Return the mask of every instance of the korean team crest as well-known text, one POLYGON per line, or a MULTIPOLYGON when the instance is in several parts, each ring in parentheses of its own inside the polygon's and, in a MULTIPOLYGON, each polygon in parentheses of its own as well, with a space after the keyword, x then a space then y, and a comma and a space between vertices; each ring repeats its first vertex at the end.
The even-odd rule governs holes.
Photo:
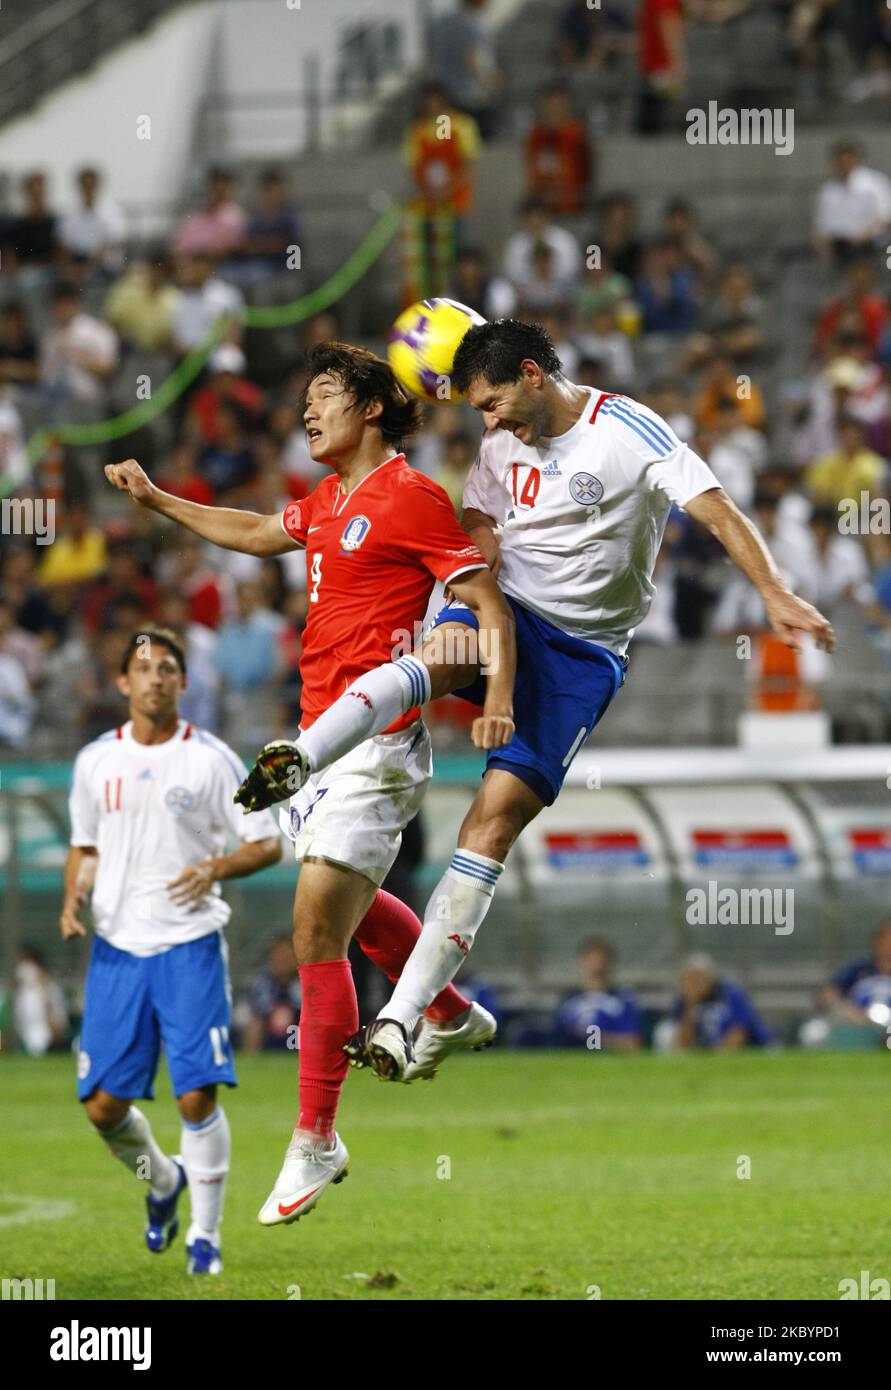
POLYGON ((573 475, 570 480, 569 487, 572 499, 581 505, 587 506, 596 505, 603 498, 604 488, 599 479, 587 472, 580 472, 573 475))
POLYGON ((356 551, 364 541, 371 527, 371 521, 365 516, 360 514, 352 518, 348 523, 341 537, 341 548, 346 551, 356 551))

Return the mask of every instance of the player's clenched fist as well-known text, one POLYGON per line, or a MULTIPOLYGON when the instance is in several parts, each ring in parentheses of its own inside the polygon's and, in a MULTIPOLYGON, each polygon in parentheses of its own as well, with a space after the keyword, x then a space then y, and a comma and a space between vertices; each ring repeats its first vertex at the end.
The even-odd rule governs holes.
POLYGON ((512 717, 504 715, 484 715, 473 720, 471 731, 472 741, 477 748, 489 750, 506 746, 510 741, 515 731, 515 727, 512 717))
POLYGON ((134 458, 118 464, 107 465, 104 471, 109 482, 118 489, 127 491, 133 500, 143 505, 150 504, 151 499, 156 490, 143 469, 134 458))

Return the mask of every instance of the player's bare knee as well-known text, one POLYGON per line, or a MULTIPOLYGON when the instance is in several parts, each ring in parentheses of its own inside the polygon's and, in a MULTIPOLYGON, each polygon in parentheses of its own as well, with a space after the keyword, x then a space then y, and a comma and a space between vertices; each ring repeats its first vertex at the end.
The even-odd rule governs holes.
POLYGON ((91 1123, 98 1129, 102 1131, 114 1130, 125 1120, 130 1107, 130 1102, 97 1089, 84 1103, 84 1108, 91 1123))
POLYGON ((427 668, 430 684, 432 699, 438 699, 472 684, 479 673, 479 664, 463 658, 468 654, 458 649, 451 659, 446 660, 442 645, 442 638, 437 642, 435 637, 420 649, 418 655, 427 668))
POLYGON ((213 1112, 216 1106, 216 1086, 208 1086, 185 1092, 177 1098, 177 1104, 182 1118, 189 1123, 197 1124, 208 1118, 213 1112))
POLYGON ((293 935, 293 944, 297 967, 305 965, 338 958, 345 956, 349 941, 344 938, 342 930, 331 923, 308 915, 295 925, 293 935))

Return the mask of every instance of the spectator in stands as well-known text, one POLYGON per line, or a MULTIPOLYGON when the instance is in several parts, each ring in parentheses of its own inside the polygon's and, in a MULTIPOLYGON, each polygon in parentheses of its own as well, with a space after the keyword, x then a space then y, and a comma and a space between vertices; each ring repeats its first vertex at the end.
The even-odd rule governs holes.
POLYGON ((634 42, 632 36, 633 10, 636 0, 624 0, 624 4, 612 3, 601 8, 588 4, 586 0, 570 0, 561 13, 558 23, 557 60, 560 66, 569 68, 586 67, 597 69, 607 64, 617 56, 633 50, 634 42))
POLYGON ((255 425, 259 424, 264 402, 262 390, 246 378, 247 363, 243 351, 234 344, 224 343, 212 353, 207 365, 207 384, 192 395, 188 408, 187 425, 189 436, 205 445, 216 444, 220 438, 220 409, 227 404, 233 404, 243 411, 246 419, 255 425))
POLYGON ((244 407, 231 400, 221 400, 217 408, 216 421, 216 439, 204 447, 199 460, 199 472, 213 489, 218 505, 236 505, 241 499, 240 492, 257 477, 257 461, 250 432, 252 417, 244 407))
POLYGON ((121 602, 136 602, 141 613, 152 620, 156 617, 159 597, 158 586, 154 579, 141 572, 131 537, 122 537, 107 544, 107 561, 105 573, 88 588, 80 609, 80 618, 88 630, 95 633, 116 624, 116 611, 121 602))
POLYGON ((533 244, 529 270, 523 280, 514 282, 518 300, 518 312, 521 317, 535 319, 542 314, 564 310, 569 306, 577 287, 576 277, 559 276, 556 267, 556 258, 553 248, 544 239, 533 244))
POLYGON ((614 311, 616 327, 627 337, 634 337, 640 330, 640 310, 633 297, 633 285, 627 277, 617 272, 612 265, 608 252, 598 247, 599 255, 587 255, 577 291, 574 296, 574 306, 579 324, 583 328, 597 314, 608 309, 614 311))
POLYGON ((881 339, 888 322, 888 304, 885 297, 875 292, 875 278, 872 260, 868 257, 860 256, 849 262, 845 270, 845 285, 843 291, 829 300, 821 312, 815 331, 815 343, 822 353, 834 342, 840 332, 852 333, 868 340, 873 354, 878 352, 881 339))
POLYGON ((583 989, 565 998, 555 1013, 553 1044, 562 1047, 585 1046, 590 1049, 624 1051, 640 1048, 642 1044, 642 1018, 639 1006, 633 994, 616 988, 612 980, 614 965, 614 949, 608 942, 592 939, 583 944, 579 952, 578 960, 583 989))
POLYGON ((737 262, 727 266, 722 272, 717 291, 706 303, 701 318, 701 332, 695 335, 689 344, 684 367, 696 370, 717 354, 731 359, 739 370, 746 372, 759 360, 764 343, 764 303, 755 292, 751 275, 747 267, 737 262))
POLYGON ((156 352, 173 351, 173 326, 181 291, 173 284, 171 263, 163 249, 153 249, 147 253, 145 259, 136 262, 114 283, 105 302, 104 313, 107 320, 116 330, 124 344, 156 352))
POLYGON ((676 1024, 672 1046, 679 1049, 735 1050, 745 1046, 767 1046, 772 1040, 770 1031, 763 1022, 742 987, 721 977, 713 961, 706 954, 698 953, 689 957, 680 971, 680 992, 672 1007, 671 1020, 676 1024))
POLYGON ((173 317, 173 339, 176 350, 183 355, 203 343, 221 318, 226 320, 225 337, 227 341, 239 343, 242 333, 241 316, 244 306, 244 298, 238 289, 216 276, 214 259, 206 254, 201 253, 177 259, 176 272, 180 295, 173 317))
POLYGON ((14 974, 12 1021, 14 1031, 24 1051, 31 1056, 41 1056, 52 1050, 64 1050, 69 1038, 69 1019, 61 987, 49 972, 43 953, 34 947, 26 945, 20 948, 14 974))
POLYGON ((606 389, 622 392, 629 391, 633 386, 635 375, 634 359, 629 339, 618 327, 618 316, 615 306, 604 302, 590 317, 586 322, 579 321, 575 337, 579 352, 590 361, 601 364, 600 378, 606 389))
POLYGON ((839 533, 837 512, 831 508, 815 508, 811 515, 809 526, 813 544, 813 558, 811 571, 804 580, 802 590, 811 602, 830 614, 841 600, 846 599, 861 605, 866 618, 875 625, 886 629, 891 628, 891 620, 880 602, 870 581, 869 568, 864 548, 856 537, 839 533))
POLYGON ((542 243, 551 249, 552 255, 552 274, 561 283, 572 284, 577 281, 581 266, 581 252, 575 237, 567 230, 551 221, 547 208, 539 198, 528 198, 518 207, 518 215, 522 218, 523 226, 511 235, 505 247, 502 265, 505 274, 521 295, 525 285, 533 278, 535 270, 534 258, 542 243))
POLYGON ((0 572, 0 591, 12 608, 15 626, 41 639, 43 648, 50 646, 54 638, 64 630, 65 614, 54 608, 47 593, 36 581, 36 550, 30 546, 18 545, 3 551, 0 572))
POLYGON ((254 691, 268 685, 276 674, 277 656, 277 639, 283 620, 264 606, 260 585, 252 581, 243 581, 236 585, 236 616, 221 626, 215 656, 215 663, 229 689, 239 692, 254 691))
MULTIPOLYGON (((448 233, 448 243, 461 247, 464 240, 464 221, 471 210, 473 202, 474 164, 480 153, 479 131, 475 119, 451 105, 446 88, 441 83, 429 82, 421 89, 416 116, 406 131, 403 144, 403 157, 409 169, 413 185, 416 209, 421 219, 428 263, 436 257, 437 238, 448 233)), ((451 276, 452 266, 443 267, 446 276, 451 276)))
POLYGON ((679 265, 677 249, 672 241, 659 239, 647 249, 644 261, 644 272, 636 285, 636 299, 641 311, 643 333, 678 336, 690 333, 697 324, 698 306, 695 278, 691 272, 679 265))
POLYGON ((817 198, 814 225, 815 244, 819 254, 825 258, 832 254, 841 265, 879 247, 891 227, 891 181, 885 174, 864 165, 862 149, 854 142, 845 139, 834 146, 831 156, 833 176, 822 185, 817 198))
POLYGON ((300 983, 297 974, 291 940, 285 933, 274 937, 269 944, 266 967, 255 978, 250 988, 249 1001, 250 1016, 245 1027, 243 1045, 246 1051, 297 1049, 301 1001, 300 983))
POLYGON ((874 495, 883 492, 887 476, 887 461, 866 445, 866 431, 862 421, 851 415, 845 415, 838 425, 839 442, 838 448, 818 459, 805 470, 803 482, 808 494, 816 503, 834 508, 845 498, 853 498, 859 501, 861 490, 874 495))
POLYGON ((682 96, 686 81, 686 50, 683 0, 640 0, 638 15, 638 56, 640 75, 640 88, 636 129, 642 134, 661 133, 668 129, 674 103, 682 96))
POLYGON ((525 172, 528 195, 543 200, 551 214, 578 214, 585 206, 594 168, 594 152, 585 126, 573 113, 564 82, 556 82, 546 88, 541 100, 539 117, 527 134, 524 151, 525 172))
POLYGON ((458 0, 458 8, 441 14, 433 21, 428 32, 428 58, 434 80, 444 87, 454 105, 474 117, 483 139, 489 139, 494 132, 497 118, 497 98, 503 79, 497 67, 491 35, 484 16, 489 0, 458 0))
POLYGON ((105 539, 101 530, 92 523, 87 506, 83 502, 71 501, 61 508, 61 526, 53 545, 45 547, 37 575, 40 585, 49 588, 59 585, 84 584, 99 577, 106 570, 107 558, 105 539))
POLYGON ((696 425, 686 400, 683 383, 676 378, 662 377, 653 382, 645 399, 646 403, 667 422, 676 435, 683 441, 688 443, 692 441, 696 429, 696 425))
POLYGON ((173 250, 177 257, 207 256, 221 259, 234 254, 240 250, 248 228, 248 216, 234 198, 234 178, 228 170, 217 167, 209 170, 203 208, 186 216, 174 237, 173 250))
POLYGON ((39 663, 39 649, 35 638, 16 627, 14 610, 5 597, 0 597, 0 746, 19 747, 26 741, 34 715, 34 703, 27 666, 28 661, 39 663))
POLYGON ((704 371, 702 387, 696 399, 694 411, 697 422, 705 428, 711 428, 717 423, 724 402, 731 399, 734 403, 740 422, 755 429, 761 429, 764 423, 765 413, 764 400, 759 387, 742 376, 735 370, 735 365, 729 357, 715 356, 704 371))
POLYGON ((165 589, 173 589, 183 594, 189 602, 189 620, 214 630, 218 628, 223 616, 227 586, 224 578, 207 563, 204 548, 199 538, 190 532, 178 532, 171 544, 170 564, 162 567, 161 578, 165 589))
POLYGON ((600 224, 597 242, 600 248, 602 263, 607 263, 613 272, 624 277, 629 282, 636 281, 641 271, 643 260, 643 243, 636 231, 637 208, 634 200, 626 193, 612 193, 602 201, 600 209, 600 224))
POLYGON ((475 436, 464 430, 458 429, 446 437, 441 465, 435 475, 435 480, 444 488, 453 504, 457 514, 461 514, 463 493, 468 474, 475 461, 478 450, 478 441, 475 436))
POLYGON ((260 177, 258 206, 248 215, 247 226, 239 245, 240 259, 237 269, 230 264, 228 271, 242 283, 249 283, 290 270, 289 257, 295 247, 301 251, 300 268, 302 268, 302 236, 300 222, 296 209, 288 199, 285 182, 281 173, 275 170, 267 170, 260 177))
POLYGON ((99 409, 104 400, 104 384, 116 369, 118 362, 118 346, 116 334, 109 325, 81 310, 77 291, 69 283, 56 285, 51 297, 52 326, 41 342, 40 378, 51 411, 64 410, 74 402, 99 409))
POLYGON ((27 320, 22 304, 9 299, 0 309, 0 383, 20 388, 33 386, 39 378, 39 357, 37 344, 29 329, 27 320))
POLYGON ((36 171, 26 175, 22 181, 21 188, 24 201, 24 211, 13 221, 12 238, 13 266, 22 285, 45 283, 50 276, 58 251, 57 231, 59 219, 48 203, 46 177, 44 173, 36 171))
POLYGON ((796 465, 805 468, 817 458, 836 452, 839 448, 841 423, 846 416, 855 416, 868 428, 875 427, 880 436, 883 421, 888 417, 888 395, 883 369, 876 363, 863 361, 870 353, 868 341, 840 334, 835 345, 838 354, 812 378, 802 420, 792 441, 792 451, 796 465))
POLYGON ((512 316, 516 305, 516 293, 507 278, 490 274, 485 253, 477 247, 466 247, 457 253, 454 264, 452 281, 448 291, 448 296, 474 309, 488 319, 512 316))
POLYGON ((672 244, 675 250, 676 265, 694 277, 697 284, 708 285, 714 277, 718 266, 718 253, 697 228, 697 215, 692 205, 684 198, 673 198, 666 205, 662 214, 661 235, 663 240, 672 244))
POLYGON ((83 167, 76 173, 77 201, 76 208, 62 218, 57 235, 65 258, 83 258, 90 273, 95 271, 114 274, 122 267, 127 227, 122 211, 112 199, 101 192, 101 176, 94 167, 83 167))
POLYGON ((891 9, 881 0, 857 0, 847 10, 844 32, 851 46, 858 73, 845 92, 846 100, 853 102, 886 99, 891 93, 891 9))
POLYGON ((767 464, 767 446, 763 433, 740 420, 735 397, 723 397, 718 402, 713 421, 708 433, 709 439, 707 451, 703 456, 726 492, 741 509, 748 510, 754 494, 757 475, 767 464))
POLYGON ((88 648, 88 663, 81 673, 75 693, 80 696, 79 720, 82 740, 88 742, 99 737, 110 728, 121 724, 126 717, 126 707, 119 692, 117 682, 120 672, 123 655, 133 627, 125 628, 121 627, 100 632, 88 648))
POLYGON ((0 653, 13 658, 19 662, 31 688, 36 687, 42 677, 45 664, 45 655, 43 645, 35 634, 18 625, 16 607, 9 594, 4 592, 0 601, 2 608, 0 615, 0 653))
POLYGON ((188 683, 180 701, 180 716, 199 727, 213 732, 217 729, 220 679, 214 660, 214 655, 218 639, 216 633, 206 626, 191 621, 189 614, 190 604, 186 596, 174 590, 167 590, 162 593, 158 610, 160 625, 173 631, 180 636, 185 645, 188 671, 188 683))
POLYGON ((162 463, 159 473, 155 481, 160 489, 175 496, 204 505, 213 505, 215 501, 214 489, 198 470, 198 446, 182 440, 173 446, 162 463))
POLYGON ((891 1022, 891 919, 881 925, 875 933, 871 955, 851 963, 838 972, 821 993, 821 1003, 834 1020, 860 1024, 870 1022, 870 1011, 878 1007, 880 1014, 876 1020, 884 1026, 891 1022))

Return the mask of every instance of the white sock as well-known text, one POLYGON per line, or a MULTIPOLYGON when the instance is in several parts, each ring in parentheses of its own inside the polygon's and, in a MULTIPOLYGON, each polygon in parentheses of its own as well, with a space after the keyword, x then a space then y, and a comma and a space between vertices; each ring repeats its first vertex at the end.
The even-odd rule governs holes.
POLYGON ((498 879, 503 871, 503 864, 472 851, 458 849, 427 904, 422 930, 389 1001, 379 1012, 378 1017, 397 1020, 410 1032, 423 1011, 454 977, 470 950, 477 931, 489 908, 498 879))
POLYGON ((155 1140, 148 1119, 136 1106, 131 1105, 127 1115, 120 1125, 112 1131, 104 1131, 94 1127, 111 1152, 117 1157, 139 1178, 149 1181, 152 1194, 159 1197, 166 1196, 173 1192, 179 1178, 178 1170, 173 1160, 162 1151, 155 1140))
POLYGON ((299 738, 298 743, 307 755, 312 771, 318 771, 336 761, 368 738, 383 731, 401 714, 431 698, 430 678, 425 664, 410 654, 396 661, 379 666, 356 680, 299 738))
POLYGON ((188 1178, 192 1220, 186 1239, 188 1244, 199 1238, 207 1239, 218 1246, 225 1187, 230 1164, 231 1136, 228 1121, 222 1107, 218 1106, 206 1120, 196 1123, 183 1120, 181 1138, 181 1154, 188 1178))

